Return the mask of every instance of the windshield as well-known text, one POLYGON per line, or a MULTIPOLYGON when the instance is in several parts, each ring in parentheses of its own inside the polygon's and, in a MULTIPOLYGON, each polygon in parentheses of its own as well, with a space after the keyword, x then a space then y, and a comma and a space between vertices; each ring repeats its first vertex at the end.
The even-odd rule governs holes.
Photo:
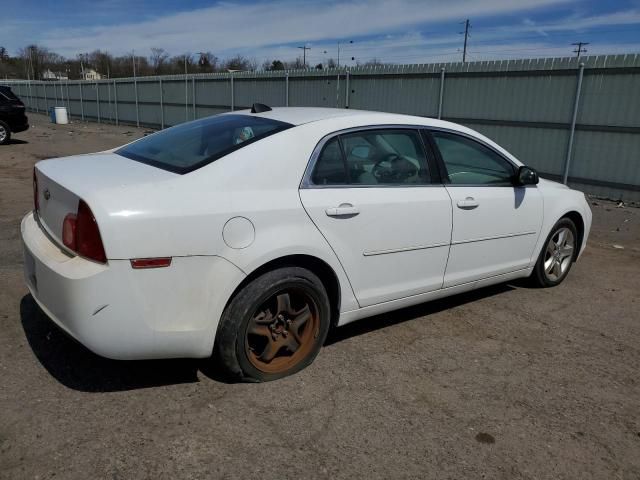
POLYGON ((287 123, 259 117, 232 114, 214 116, 182 124, 159 132, 121 148, 115 152, 124 157, 177 173, 184 174, 197 169, 249 144, 293 126, 287 123))

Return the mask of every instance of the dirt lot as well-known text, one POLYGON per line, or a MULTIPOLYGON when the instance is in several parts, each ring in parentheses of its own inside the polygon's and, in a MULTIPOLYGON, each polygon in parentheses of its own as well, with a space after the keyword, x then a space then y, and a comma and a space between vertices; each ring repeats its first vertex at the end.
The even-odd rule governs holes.
POLYGON ((533 290, 522 284, 498 286, 374 318, 337 330, 312 366, 294 377, 267 384, 223 384, 203 372, 198 361, 116 362, 98 358, 60 333, 38 310, 23 284, 19 221, 32 204, 31 168, 38 159, 110 148, 142 135, 142 129, 91 124, 51 126, 43 116, 32 114, 33 128, 0 150, 0 478, 122 479, 127 478, 498 478, 640 479, 640 210, 599 201, 594 204, 594 225, 589 247, 564 284, 555 289, 533 290))

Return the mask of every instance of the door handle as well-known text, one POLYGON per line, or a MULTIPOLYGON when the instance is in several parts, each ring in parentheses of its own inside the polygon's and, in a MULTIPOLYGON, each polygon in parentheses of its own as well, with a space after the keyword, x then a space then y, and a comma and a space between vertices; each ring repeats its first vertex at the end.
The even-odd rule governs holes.
POLYGON ((466 197, 466 199, 464 200, 460 200, 457 202, 457 206, 462 209, 466 209, 468 210, 477 208, 479 206, 479 202, 477 201, 472 197, 466 197))
POLYGON ((348 203, 344 203, 337 207, 326 208, 325 212, 327 216, 337 217, 344 216, 354 216, 359 214, 358 208, 348 203))

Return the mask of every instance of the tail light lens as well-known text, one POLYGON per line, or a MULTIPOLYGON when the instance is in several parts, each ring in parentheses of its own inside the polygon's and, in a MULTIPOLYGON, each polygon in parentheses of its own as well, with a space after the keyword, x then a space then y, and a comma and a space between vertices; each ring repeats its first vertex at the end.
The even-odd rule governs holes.
POLYGON ((67 214, 64 219, 62 235, 63 243, 66 247, 87 258, 102 263, 106 263, 106 256, 97 223, 94 216, 89 207, 84 201, 80 200, 76 214, 67 214))
POLYGON ((33 187, 34 205, 34 209, 37 213, 39 209, 39 199, 38 186, 36 172, 35 166, 33 169, 33 187))
POLYGON ((63 223, 62 239, 65 246, 74 251, 77 251, 76 231, 77 221, 77 215, 70 213, 65 216, 63 223))

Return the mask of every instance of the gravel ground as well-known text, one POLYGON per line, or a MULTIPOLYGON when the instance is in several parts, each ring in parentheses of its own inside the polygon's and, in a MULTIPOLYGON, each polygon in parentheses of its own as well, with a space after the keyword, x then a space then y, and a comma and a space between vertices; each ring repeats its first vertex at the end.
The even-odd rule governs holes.
POLYGON ((370 319, 337 330, 311 367, 293 377, 266 384, 223 384, 197 360, 120 362, 101 359, 61 334, 37 308, 23 283, 19 222, 32 203, 31 168, 38 159, 108 149, 143 135, 143 129, 83 123, 61 126, 48 125, 44 116, 32 114, 33 127, 0 152, 0 478, 110 478, 433 478, 640 479, 640 210, 598 200, 593 203, 594 225, 587 251, 560 288, 537 290, 520 283, 492 287, 370 319))

